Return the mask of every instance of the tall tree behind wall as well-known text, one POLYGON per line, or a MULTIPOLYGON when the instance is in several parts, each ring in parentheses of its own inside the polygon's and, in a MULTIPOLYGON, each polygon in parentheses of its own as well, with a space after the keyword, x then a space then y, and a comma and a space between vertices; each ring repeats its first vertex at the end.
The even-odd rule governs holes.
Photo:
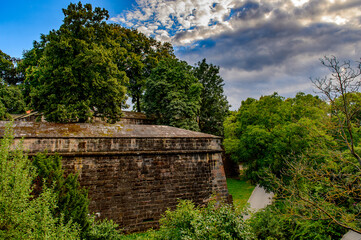
POLYGON ((219 67, 206 63, 206 59, 203 59, 200 63, 199 61, 197 65, 194 69, 194 75, 199 81, 203 85, 203 89, 201 95, 201 104, 199 114, 199 118, 198 122, 200 131, 206 133, 223 136, 224 132, 223 127, 223 123, 228 114, 229 109, 230 105, 229 105, 226 97, 223 91, 224 82, 219 73, 219 67))
POLYGON ((311 147, 316 145, 323 144, 321 136, 327 138, 325 130, 322 126, 324 117, 326 118, 327 104, 320 99, 309 94, 298 93, 295 98, 285 99, 276 93, 272 95, 262 97, 258 100, 250 98, 242 102, 241 106, 238 111, 225 120, 225 138, 224 143, 226 152, 230 154, 233 160, 244 163, 246 169, 245 173, 247 178, 272 190, 272 182, 268 181, 266 172, 270 171, 279 178, 287 167, 286 162, 290 160, 289 155, 297 155, 302 153, 311 147))
POLYGON ((53 30, 47 35, 43 37, 45 44, 43 55, 34 70, 27 75, 27 79, 37 79, 38 85, 31 91, 32 106, 43 113, 48 121, 61 122, 82 122, 91 121, 93 116, 98 116, 106 119, 111 122, 119 120, 121 116, 121 108, 125 101, 126 86, 127 78, 125 72, 119 70, 114 58, 116 52, 123 51, 115 41, 109 38, 109 26, 105 21, 108 17, 108 11, 96 7, 93 12, 91 4, 82 5, 79 1, 79 4, 70 4, 67 9, 63 9, 64 17, 63 24, 58 31, 53 30))
POLYGON ((120 46, 126 50, 124 61, 117 61, 118 68, 123 71, 125 71, 129 80, 127 87, 127 94, 132 98, 132 102, 134 105, 134 109, 138 112, 142 112, 142 104, 144 89, 145 91, 146 80, 150 75, 152 69, 156 67, 159 61, 166 58, 175 58, 173 51, 172 45, 168 43, 162 43, 148 37, 134 29, 128 29, 116 24, 111 24, 112 32, 112 37, 120 46))
POLYGON ((8 55, 0 50, 0 120, 7 120, 11 119, 10 114, 17 114, 25 112, 25 104, 23 96, 20 87, 17 83, 21 80, 21 76, 17 68, 17 64, 18 60, 14 58, 12 58, 8 55))
POLYGON ((163 124, 186 129, 198 131, 197 117, 199 112, 200 106, 202 86, 194 76, 192 72, 192 67, 185 62, 176 59, 161 60, 156 68, 154 68, 146 84, 146 89, 144 97, 144 108, 147 115, 155 116, 158 124, 163 124))

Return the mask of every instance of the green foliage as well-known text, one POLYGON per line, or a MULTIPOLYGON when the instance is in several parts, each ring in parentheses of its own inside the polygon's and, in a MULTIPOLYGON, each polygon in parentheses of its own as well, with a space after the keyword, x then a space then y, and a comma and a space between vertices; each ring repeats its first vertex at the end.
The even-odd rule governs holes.
POLYGON ((123 239, 121 235, 121 234, 120 230, 117 230, 118 226, 119 225, 115 224, 112 220, 106 220, 106 219, 99 221, 95 221, 95 218, 96 217, 92 216, 89 218, 90 222, 90 228, 88 232, 86 234, 85 239, 90 240, 106 240, 110 239, 114 240, 123 239))
POLYGON ((36 174, 26 155, 24 155, 21 145, 14 145, 13 140, 12 129, 9 124, 6 128, 5 133, 0 145, 0 239, 23 239, 25 235, 27 239, 79 239, 77 225, 70 222, 63 224, 62 217, 53 217, 52 213, 57 208, 55 196, 51 188, 44 187, 40 194, 35 198, 31 196, 32 188, 32 183, 36 174))
POLYGON ((161 43, 148 37, 134 29, 128 29, 116 24, 107 24, 104 20, 109 18, 108 12, 104 9, 96 8, 92 10, 90 3, 83 6, 80 2, 76 4, 70 4, 67 9, 62 9, 65 16, 62 27, 58 30, 53 30, 47 35, 41 35, 41 42, 34 41, 33 49, 25 52, 23 58, 19 63, 18 70, 26 76, 23 87, 27 105, 31 102, 34 109, 44 112, 48 120, 61 122, 90 121, 92 115, 103 117, 113 122, 119 119, 121 107, 127 107, 125 103, 125 92, 127 87, 127 94, 131 97, 137 111, 141 112, 141 104, 145 87, 145 83, 151 72, 161 59, 170 58, 175 58, 172 46, 168 43, 161 43), (61 89, 52 90, 56 86, 61 89), (47 104, 48 97, 52 100, 47 104))
POLYGON ((153 69, 146 85, 146 91, 144 97, 144 109, 147 115, 152 115, 156 117, 158 123, 191 130, 199 130, 197 122, 197 116, 199 111, 201 98, 200 97, 202 86, 194 76, 192 73, 191 68, 186 62, 175 59, 169 59, 160 61, 156 68, 153 69))
POLYGON ((315 149, 302 155, 299 160, 289 163, 289 169, 284 174, 290 176, 290 180, 287 183, 282 179, 277 178, 273 176, 272 180, 277 187, 277 195, 287 203, 289 210, 293 215, 303 219, 321 219, 331 225, 336 225, 344 229, 351 229, 357 232, 361 232, 361 225, 359 219, 359 214, 361 209, 361 205, 359 201, 361 190, 361 172, 358 166, 358 161, 348 152, 333 151, 328 149, 315 149))
POLYGON ((210 202, 205 208, 196 207, 190 200, 181 200, 178 205, 176 210, 172 211, 168 210, 160 221, 161 226, 156 239, 170 239, 174 240, 181 239, 253 239, 253 236, 248 225, 244 223, 242 213, 234 210, 231 206, 224 204, 217 204, 214 202, 210 202))
POLYGON ((219 67, 206 63, 206 59, 203 59, 200 63, 199 61, 197 65, 194 69, 194 75, 199 81, 203 87, 201 95, 201 104, 199 114, 199 128, 201 132, 222 136, 224 135, 223 127, 223 123, 228 114, 228 110, 230 106, 225 95, 223 91, 224 81, 219 75, 219 67))
POLYGON ((19 59, 13 58, 8 55, 0 50, 0 81, 8 84, 15 85, 23 80, 23 75, 19 70, 17 66, 20 61, 19 59))
POLYGON ((26 81, 32 84, 31 92, 32 106, 37 110, 44 113, 45 118, 49 121, 58 122, 84 122, 91 121, 93 116, 101 117, 111 122, 119 120, 121 116, 121 108, 124 103, 126 90, 125 86, 127 79, 125 72, 119 70, 114 58, 121 49, 114 41, 108 38, 109 27, 104 20, 108 18, 108 11, 96 7, 93 12, 91 4, 79 4, 70 4, 67 9, 63 9, 65 17, 62 25, 59 30, 53 30, 47 35, 43 37, 44 50, 37 66, 27 69, 26 81))
POLYGON ((18 60, 10 57, 10 56, 4 53, 0 49, 0 120, 7 120, 11 119, 10 113, 23 113, 25 110, 25 103, 20 87, 17 85, 9 85, 12 84, 16 84, 19 79, 15 65, 18 60))
POLYGON ((43 182, 47 188, 53 186, 54 193, 58 207, 52 212, 55 217, 63 216, 64 223, 73 222, 79 225, 82 236, 86 235, 89 230, 90 221, 88 215, 88 209, 89 201, 87 195, 87 191, 81 187, 77 179, 77 175, 70 174, 64 178, 64 173, 61 162, 61 157, 57 155, 53 156, 47 156, 43 153, 39 153, 34 157, 32 162, 37 171, 37 186, 35 194, 44 188, 43 182))
POLYGON ((313 239, 322 240, 341 239, 345 231, 338 226, 333 224, 329 224, 329 222, 321 219, 304 219, 290 215, 288 212, 287 207, 280 203, 274 203, 273 205, 269 206, 265 209, 258 212, 253 215, 249 223, 252 228, 252 230, 258 239, 277 240, 290 240, 313 239))
POLYGON ((18 114, 25 113, 25 107, 26 107, 24 98, 23 97, 22 92, 19 86, 20 85, 11 85, 9 86, 5 84, 0 83, 0 101, 4 107, 5 109, 6 113, 13 114, 18 114))
POLYGON ((224 123, 225 129, 225 136, 224 145, 227 153, 230 153, 233 160, 244 163, 246 169, 245 173, 247 178, 268 188, 272 188, 272 183, 268 182, 264 180, 265 172, 269 170, 277 176, 281 176, 282 172, 285 168, 288 156, 300 154, 307 149, 316 145, 325 145, 325 139, 330 140, 321 124, 325 121, 327 107, 325 103, 316 97, 299 93, 293 98, 285 100, 276 93, 272 95, 262 97, 258 100, 252 99, 243 100, 239 111, 231 114, 224 123))
POLYGON ((111 31, 111 37, 123 50, 122 55, 116 58, 117 65, 120 70, 125 71, 127 76, 129 79, 127 86, 128 95, 131 96, 134 107, 137 112, 141 112, 142 108, 141 103, 143 100, 143 94, 145 89, 146 81, 150 74, 152 69, 157 66, 158 62, 162 59, 171 58, 175 58, 172 46, 167 43, 163 44, 153 39, 148 37, 134 29, 128 29, 116 24, 110 25, 111 31))
POLYGON ((6 108, 2 102, 0 100, 0 120, 6 120, 10 118, 10 115, 7 113, 6 108))

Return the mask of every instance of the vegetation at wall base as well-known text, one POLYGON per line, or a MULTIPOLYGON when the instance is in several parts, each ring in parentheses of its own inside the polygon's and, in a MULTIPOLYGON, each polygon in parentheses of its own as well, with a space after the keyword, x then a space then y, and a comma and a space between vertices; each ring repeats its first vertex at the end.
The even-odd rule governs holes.
POLYGON ((22 148, 21 143, 14 147, 13 130, 10 122, 6 127, 4 136, 1 140, 0 147, 0 239, 23 239, 25 235, 27 239, 89 239, 93 240, 110 239, 120 239, 121 235, 118 225, 109 220, 95 221, 95 216, 89 216, 88 207, 88 200, 86 192, 79 185, 76 175, 69 175, 65 177, 61 165, 61 159, 58 155, 49 157, 44 154, 40 154, 35 157, 33 161, 30 161, 22 148))
POLYGON ((168 210, 160 221, 161 226, 158 232, 158 239, 170 240, 191 239, 253 239, 253 235, 249 226, 243 219, 243 213, 242 209, 234 208, 230 205, 212 201, 208 203, 204 208, 196 207, 190 200, 180 200, 176 210, 172 211, 168 210))
POLYGON ((86 233, 90 231, 90 221, 88 215, 89 213, 88 208, 89 202, 87 192, 85 189, 81 188, 77 178, 77 175, 69 174, 65 177, 64 169, 62 169, 61 158, 59 155, 47 156, 46 153, 40 153, 33 157, 32 162, 37 172, 37 176, 33 193, 35 196, 39 194, 44 187, 44 183, 48 188, 52 187, 56 196, 57 206, 53 213, 54 216, 62 216, 65 223, 71 221, 79 225, 80 231, 83 237, 86 233))
POLYGON ((35 198, 31 195, 33 182, 36 176, 36 173, 29 160, 22 150, 21 144, 13 147, 13 137, 11 125, 7 125, 4 136, 1 140, 0 149, 0 239, 23 239, 24 235, 28 239, 79 239, 79 234, 78 225, 70 221, 64 223, 63 218, 63 214, 55 218, 52 213, 57 209, 57 201, 54 193, 54 189, 44 186, 40 194, 35 198))

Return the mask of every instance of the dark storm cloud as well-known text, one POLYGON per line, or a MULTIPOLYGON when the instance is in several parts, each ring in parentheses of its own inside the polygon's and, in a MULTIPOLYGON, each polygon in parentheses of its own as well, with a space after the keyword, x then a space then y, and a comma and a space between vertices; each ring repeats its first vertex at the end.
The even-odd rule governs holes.
POLYGON ((347 29, 331 24, 316 24, 303 28, 296 26, 280 24, 273 23, 261 26, 260 28, 243 30, 219 36, 211 40, 201 41, 196 43, 203 48, 186 48, 178 54, 182 56, 189 55, 200 55, 205 54, 216 60, 216 64, 230 68, 240 68, 250 70, 259 70, 266 66, 272 66, 282 64, 287 61, 290 57, 297 55, 317 54, 321 57, 325 54, 330 54, 337 51, 342 46, 360 41, 361 29, 347 29), (206 46, 206 54, 204 46, 206 46))

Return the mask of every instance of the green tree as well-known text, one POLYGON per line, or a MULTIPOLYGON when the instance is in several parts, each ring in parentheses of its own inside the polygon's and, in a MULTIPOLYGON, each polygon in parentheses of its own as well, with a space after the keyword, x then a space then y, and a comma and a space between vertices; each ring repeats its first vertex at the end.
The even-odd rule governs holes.
POLYGON ((202 86, 192 72, 192 68, 186 62, 171 58, 173 59, 169 59, 160 61, 156 68, 154 68, 146 84, 146 89, 144 99, 144 109, 147 114, 155 116, 158 124, 164 124, 176 127, 193 130, 199 130, 197 121, 197 117, 199 112, 200 106, 202 86))
POLYGON ((62 169, 61 158, 59 155, 47 156, 43 152, 42 154, 38 154, 32 159, 32 163, 37 171, 36 190, 33 194, 38 194, 44 187, 44 182, 46 188, 53 187, 56 203, 57 201, 57 207, 53 212, 53 217, 58 217, 63 216, 64 225, 70 222, 76 223, 79 225, 82 238, 90 231, 90 221, 88 215, 88 208, 89 202, 86 190, 80 187, 77 177, 77 175, 69 174, 65 177, 64 169, 62 169))
POLYGON ((0 82, 0 101, 4 106, 5 108, 7 113, 16 114, 21 114, 25 112, 25 107, 26 107, 24 99, 20 86, 16 85, 7 86, 6 84, 1 84, 0 82))
POLYGON ((63 24, 59 30, 54 30, 44 37, 45 45, 43 55, 38 64, 25 78, 30 79, 37 79, 38 83, 31 92, 32 100, 32 106, 37 110, 44 113, 45 118, 49 121, 60 122, 84 122, 91 121, 93 116, 101 117, 111 122, 119 120, 121 116, 121 109, 125 102, 126 85, 127 79, 125 72, 119 70, 114 58, 116 52, 122 49, 108 37, 109 26, 105 21, 108 17, 108 11, 96 7, 93 12, 91 4, 70 4, 67 9, 63 9, 64 17, 63 24))
MULTIPOLYGON (((291 159, 287 162, 288 167, 284 174, 289 177, 287 183, 283 177, 278 177, 270 173, 271 181, 275 183, 278 198, 287 203, 288 208, 287 212, 292 215, 304 220, 321 220, 342 229, 341 232, 352 230, 361 234, 361 225, 360 218, 361 206, 360 199, 361 189, 360 148, 358 144, 360 135, 359 108, 360 93, 359 92, 361 68, 359 63, 356 69, 352 68, 349 61, 343 62, 338 61, 336 57, 326 57, 320 62, 330 70, 330 74, 322 78, 318 78, 312 81, 329 102, 329 111, 323 129, 327 132, 329 145, 314 145, 291 159)), ((321 138, 318 134, 313 133, 315 138, 321 138)))
POLYGON ((8 84, 14 85, 18 83, 23 81, 23 76, 22 72, 19 71, 18 64, 20 61, 20 59, 10 57, 10 56, 0 50, 0 79, 8 84))
POLYGON ((168 43, 163 44, 153 39, 148 37, 134 29, 128 29, 116 24, 111 24, 112 34, 112 38, 124 49, 123 56, 118 57, 117 65, 120 70, 125 71, 127 76, 129 79, 127 86, 128 95, 132 98, 132 102, 136 111, 141 113, 142 109, 141 105, 143 98, 143 94, 145 89, 146 81, 150 74, 152 69, 156 67, 159 61, 166 58, 175 58, 172 46, 168 43))
POLYGON ((315 146, 315 148, 297 157, 298 159, 288 163, 288 167, 284 174, 289 179, 286 181, 282 178, 269 174, 273 178, 269 179, 276 185, 275 190, 279 199, 287 203, 288 206, 287 213, 296 217, 302 220, 322 220, 329 224, 338 226, 342 228, 341 232, 348 230, 352 230, 361 234, 360 214, 361 206, 360 200, 361 188, 361 172, 356 159, 348 152, 329 149, 321 149, 315 146))
POLYGON ((361 167, 361 158, 359 154, 355 149, 357 146, 357 142, 355 138, 355 131, 359 131, 360 121, 352 121, 359 116, 361 111, 359 103, 359 95, 358 91, 361 85, 361 63, 358 63, 356 68, 353 68, 350 61, 341 62, 334 56, 332 57, 324 57, 321 61, 322 65, 326 67, 330 71, 330 75, 324 77, 311 80, 315 86, 320 92, 329 101, 332 110, 331 112, 332 116, 335 120, 337 128, 337 133, 342 142, 342 145, 346 146, 349 151, 357 160, 361 167))
POLYGON ((21 145, 14 146, 12 130, 11 126, 7 125, 5 132, 0 144, 0 237, 2 239, 22 239, 26 236, 27 239, 79 239, 77 225, 71 222, 63 225, 62 216, 57 217, 53 217, 52 213, 57 207, 55 197, 52 188, 44 188, 39 195, 35 199, 31 194, 33 181, 36 177, 36 173, 27 157, 23 152, 21 145))
POLYGON ((201 132, 222 136, 224 135, 223 127, 223 123, 228 114, 229 109, 230 105, 229 105, 226 97, 223 91, 224 82, 219 73, 219 67, 206 63, 206 59, 203 59, 200 63, 199 61, 197 65, 194 69, 194 75, 200 82, 204 86, 201 95, 201 104, 199 114, 199 128, 201 132))
POLYGON ((41 37, 42 40, 40 42, 34 41, 33 44, 33 49, 25 51, 24 50, 23 57, 19 63, 18 67, 20 72, 22 72, 24 76, 24 79, 20 86, 22 90, 25 102, 27 106, 31 106, 31 98, 30 93, 41 84, 39 82, 39 77, 37 74, 40 72, 35 70, 39 67, 40 60, 43 55, 46 42, 46 36, 42 34, 41 37))
POLYGON ((285 99, 276 93, 269 96, 263 96, 259 100, 251 99, 243 100, 239 111, 229 116, 225 122, 225 138, 224 143, 226 152, 231 154, 232 160, 244 163, 246 169, 245 173, 247 178, 266 187, 271 188, 272 183, 263 178, 268 170, 280 177, 286 166, 287 157, 291 155, 296 155, 301 153, 310 147, 316 144, 323 144, 320 137, 314 138, 313 132, 325 137, 326 132, 316 128, 322 124, 322 119, 326 117, 326 104, 317 97, 298 93, 295 98, 285 99))

